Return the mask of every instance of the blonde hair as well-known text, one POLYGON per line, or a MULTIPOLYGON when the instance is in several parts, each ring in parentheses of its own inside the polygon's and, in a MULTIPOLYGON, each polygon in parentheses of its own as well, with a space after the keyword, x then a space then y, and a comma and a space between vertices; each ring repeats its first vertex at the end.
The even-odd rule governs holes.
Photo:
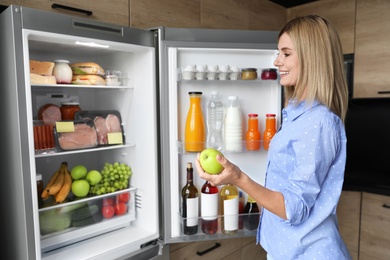
POLYGON ((288 22, 280 32, 278 38, 285 33, 289 35, 296 49, 299 61, 300 71, 296 84, 293 88, 289 87, 284 87, 286 101, 292 98, 299 100, 305 99, 309 104, 316 100, 326 106, 344 121, 347 110, 348 102, 348 91, 344 69, 344 62, 342 49, 338 33, 334 27, 328 20, 316 15, 309 15, 302 17, 298 17, 288 22))

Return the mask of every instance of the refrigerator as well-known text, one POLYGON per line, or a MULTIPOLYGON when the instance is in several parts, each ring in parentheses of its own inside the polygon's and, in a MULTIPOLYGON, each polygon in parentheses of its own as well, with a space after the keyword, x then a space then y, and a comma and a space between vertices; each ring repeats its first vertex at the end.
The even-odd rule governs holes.
MULTIPOLYGON (((1 200, 8 214, 1 214, 2 233, 6 238, 6 256, 11 259, 155 259, 165 257, 164 248, 171 243, 176 243, 255 236, 256 230, 241 229, 233 236, 224 234, 220 229, 213 235, 203 234, 200 228, 196 235, 184 235, 181 213, 181 190, 186 182, 186 165, 196 159, 197 152, 185 152, 184 131, 189 104, 188 91, 202 91, 202 110, 206 119, 206 106, 212 91, 218 91, 223 102, 227 105, 228 96, 234 95, 238 96, 245 123, 249 113, 259 114, 259 130, 264 131, 266 113, 275 113, 279 126, 282 106, 282 90, 278 80, 261 80, 261 69, 274 67, 273 62, 277 55, 277 32, 201 29, 167 28, 162 27, 145 30, 136 29, 12 5, 0 14, 1 92, 1 107, 3 112, 2 137, 2 163, 1 200), (86 111, 87 115, 106 115, 112 110, 120 117, 121 135, 112 137, 113 142, 88 148, 64 149, 60 145, 63 124, 56 122, 53 132, 55 146, 36 150, 34 127, 41 124, 40 109, 46 104, 60 105, 62 101, 78 100, 82 112, 86 111), (62 162, 67 162, 69 169, 77 165, 83 165, 89 170, 103 171, 105 164, 124 163, 130 167, 132 173, 128 186, 111 192, 77 198, 70 194, 65 202, 40 205, 37 184, 37 174, 41 174, 45 186, 62 162), (53 61, 59 59, 68 60, 72 63, 89 61, 99 63, 105 70, 121 70, 121 85, 33 84, 30 73, 30 60, 53 61), (109 218, 100 219, 93 223, 81 226, 74 225, 73 214, 68 226, 44 232, 48 222, 57 221, 67 212, 82 205, 98 205, 100 215, 105 202, 109 198, 115 198, 122 194, 129 194, 126 213, 109 218), (183 68, 189 65, 214 65, 258 69, 257 80, 183 80, 183 68), (43 218, 47 213, 54 214, 51 219, 43 218)), ((245 151, 222 153, 252 178, 264 184, 267 152, 262 149, 258 151, 245 151)), ((194 171, 194 182, 199 192, 204 182, 194 171)), ((67 127, 79 124, 75 122, 65 122, 67 127)))

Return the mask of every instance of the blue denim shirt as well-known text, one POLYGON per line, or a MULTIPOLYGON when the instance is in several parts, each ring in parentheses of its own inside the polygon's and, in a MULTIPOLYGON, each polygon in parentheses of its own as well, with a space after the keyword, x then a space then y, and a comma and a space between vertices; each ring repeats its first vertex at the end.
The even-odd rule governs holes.
POLYGON ((330 111, 327 107, 316 102, 309 104, 302 102, 297 105, 295 101, 290 101, 287 107, 282 111, 283 117, 282 126, 272 140, 268 151, 267 168, 265 186, 272 190, 278 191, 283 194, 286 208, 287 221, 264 209, 257 234, 257 240, 274 260, 305 259, 330 259, 335 260, 352 259, 338 231, 336 209, 342 189, 346 159, 346 136, 344 126, 340 118, 330 111))

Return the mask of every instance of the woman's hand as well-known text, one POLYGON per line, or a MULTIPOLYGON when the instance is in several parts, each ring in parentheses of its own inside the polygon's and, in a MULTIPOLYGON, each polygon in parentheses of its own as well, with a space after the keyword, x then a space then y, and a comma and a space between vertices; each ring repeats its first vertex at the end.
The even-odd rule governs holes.
POLYGON ((208 181, 211 185, 216 186, 227 184, 237 185, 237 183, 242 175, 243 174, 239 167, 232 163, 223 156, 221 155, 217 155, 216 159, 224 168, 222 172, 218 174, 209 174, 205 172, 204 171, 200 164, 200 163, 199 159, 200 155, 198 152, 197 159, 195 160, 195 164, 199 177, 208 181))

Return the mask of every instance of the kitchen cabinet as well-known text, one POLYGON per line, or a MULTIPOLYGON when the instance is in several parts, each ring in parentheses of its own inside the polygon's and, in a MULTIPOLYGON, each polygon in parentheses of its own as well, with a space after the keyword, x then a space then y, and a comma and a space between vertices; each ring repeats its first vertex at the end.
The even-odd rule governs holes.
POLYGON ((360 239, 360 245, 359 260, 389 259, 390 253, 390 196, 381 195, 363 192, 362 201, 361 226, 360 239))
POLYGON ((355 37, 354 33, 355 29, 355 10, 356 0, 346 0, 342 1, 336 0, 329 0, 325 1, 317 1, 310 3, 290 8, 287 11, 288 21, 296 17, 306 15, 312 14, 316 14, 321 16, 327 19, 335 26, 338 31, 342 45, 343 50, 343 54, 354 53, 355 37))
POLYGON ((351 255, 353 260, 357 260, 359 251, 359 232, 360 222, 361 200, 362 192, 350 191, 343 191, 340 198, 337 210, 337 214, 339 225, 339 230, 342 237, 351 255))
POLYGON ((66 0, 62 1, 42 0, 0 0, 0 5, 11 5, 11 4, 34 8, 58 13, 67 14, 75 16, 84 18, 88 18, 98 20, 104 22, 116 24, 125 26, 129 26, 129 0, 112 0, 108 2, 106 1, 88 1, 66 0), (61 8, 53 8, 52 5, 57 4, 65 6, 84 10, 85 11, 92 12, 89 14, 77 11, 71 11, 61 8))
POLYGON ((256 245, 255 237, 250 237, 246 238, 239 238, 219 240, 203 241, 199 242, 183 243, 170 244, 170 259, 180 260, 187 259, 197 260, 195 259, 209 260, 207 259, 214 260, 220 259, 229 260, 244 260, 251 259, 266 260, 266 253, 260 245, 256 245), (211 248, 216 248, 208 252, 206 251, 211 248))
POLYGON ((390 63, 390 54, 388 50, 388 44, 390 40, 390 1, 384 0, 357 0, 356 17, 356 26, 354 76, 354 85, 353 98, 371 98, 390 97, 390 80, 387 69, 390 63))

